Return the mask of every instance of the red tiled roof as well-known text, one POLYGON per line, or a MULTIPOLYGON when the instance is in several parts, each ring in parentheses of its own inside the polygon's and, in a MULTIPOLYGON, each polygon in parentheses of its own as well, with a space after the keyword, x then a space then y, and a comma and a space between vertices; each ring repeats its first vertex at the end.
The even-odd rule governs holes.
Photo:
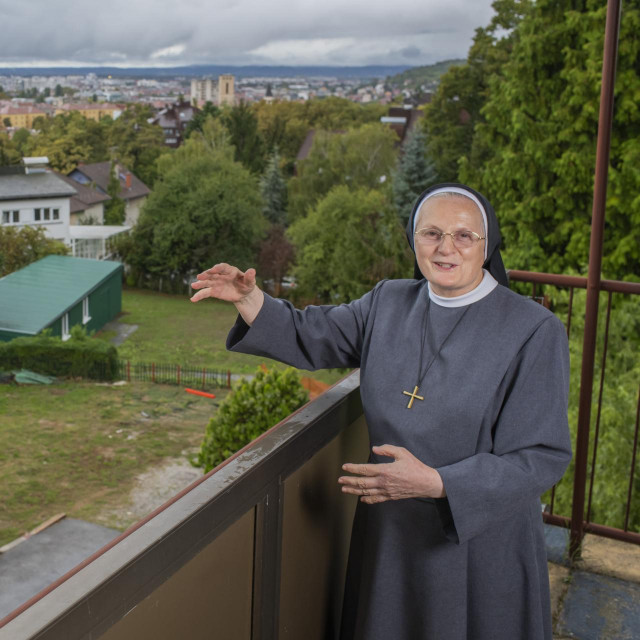
MULTIPOLYGON (((81 164, 74 170, 81 173, 94 183, 105 193, 107 193, 111 173, 111 162, 106 162, 87 164, 81 164)), ((131 173, 131 187, 127 189, 126 184, 128 170, 118 164, 118 170, 121 188, 119 195, 123 200, 130 200, 140 198, 148 195, 151 191, 141 180, 131 173)), ((69 175, 73 181, 73 170, 69 175)))
POLYGON ((97 204, 107 201, 111 199, 109 195, 105 194, 90 186, 81 184, 69 177, 59 173, 55 172, 57 176, 63 180, 77 191, 76 195, 71 197, 70 204, 70 213, 80 213, 97 204))
POLYGON ((63 104, 60 108, 64 110, 70 111, 85 110, 110 110, 114 111, 120 109, 117 105, 110 103, 91 103, 89 104, 63 104))
POLYGON ((0 114, 5 116, 16 115, 24 115, 31 114, 46 115, 46 112, 38 108, 31 106, 24 106, 20 107, 10 106, 7 106, 0 108, 0 114))

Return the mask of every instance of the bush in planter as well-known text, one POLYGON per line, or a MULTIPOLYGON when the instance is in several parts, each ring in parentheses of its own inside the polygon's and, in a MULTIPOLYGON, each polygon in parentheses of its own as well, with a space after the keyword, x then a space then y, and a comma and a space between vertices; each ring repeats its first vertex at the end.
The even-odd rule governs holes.
POLYGON ((209 471, 262 433, 282 420, 304 404, 308 399, 307 391, 302 387, 296 369, 290 368, 283 371, 274 370, 266 371, 260 367, 252 380, 243 379, 235 386, 234 390, 221 404, 216 414, 209 422, 195 465, 209 471))

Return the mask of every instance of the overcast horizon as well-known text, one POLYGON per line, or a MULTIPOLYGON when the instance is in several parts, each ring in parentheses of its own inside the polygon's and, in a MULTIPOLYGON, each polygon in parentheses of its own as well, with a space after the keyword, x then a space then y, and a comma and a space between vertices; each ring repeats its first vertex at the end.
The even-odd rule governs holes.
POLYGON ((490 0, 435 0, 426 3, 410 0, 402 5, 402 11, 382 0, 353 0, 347 4, 333 0, 317 3, 305 0, 259 2, 255 0, 184 0, 180 3, 167 0, 113 0, 107 3, 90 0, 30 0, 21 4, 11 0, 0 0, 2 27, 0 42, 0 68, 67 67, 166 67, 195 65, 336 66, 398 65, 418 66, 466 56, 476 28, 486 26, 493 15, 490 0))

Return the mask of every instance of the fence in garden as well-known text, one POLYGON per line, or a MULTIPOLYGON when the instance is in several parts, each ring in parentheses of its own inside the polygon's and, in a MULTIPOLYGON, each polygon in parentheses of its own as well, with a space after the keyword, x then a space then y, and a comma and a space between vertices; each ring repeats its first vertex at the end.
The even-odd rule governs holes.
POLYGON ((227 370, 220 370, 203 367, 185 366, 161 363, 144 363, 118 360, 118 378, 130 382, 135 381, 182 385, 188 386, 203 390, 207 388, 231 388, 231 372, 227 370))

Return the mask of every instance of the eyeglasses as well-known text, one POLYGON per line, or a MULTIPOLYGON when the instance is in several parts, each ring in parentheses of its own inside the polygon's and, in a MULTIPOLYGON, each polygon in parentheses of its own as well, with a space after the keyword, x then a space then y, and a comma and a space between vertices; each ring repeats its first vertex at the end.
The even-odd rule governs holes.
POLYGON ((476 243, 486 238, 480 236, 475 232, 467 230, 457 230, 451 233, 446 233, 434 228, 423 228, 415 232, 416 243, 426 246, 434 246, 439 244, 442 240, 444 236, 451 236, 454 246, 459 249, 466 249, 474 247, 476 243))

